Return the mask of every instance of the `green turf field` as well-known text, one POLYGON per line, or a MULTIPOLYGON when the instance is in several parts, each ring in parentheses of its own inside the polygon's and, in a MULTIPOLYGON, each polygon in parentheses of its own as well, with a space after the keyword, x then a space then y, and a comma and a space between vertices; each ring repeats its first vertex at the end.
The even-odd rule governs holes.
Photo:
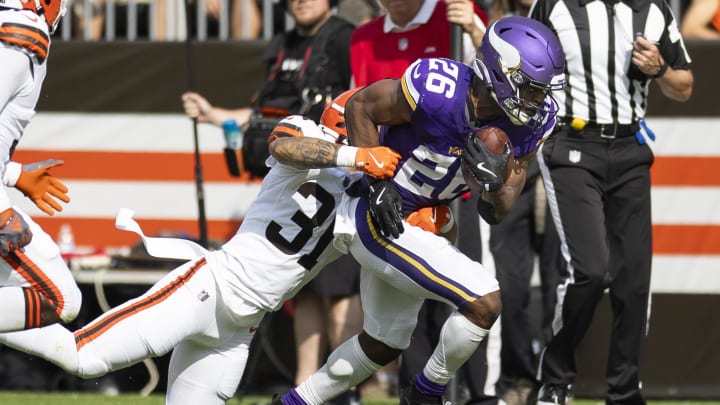
MULTIPOLYGON (((0 392, 0 404, 5 405, 164 405, 164 397, 159 395, 142 398, 136 395, 105 396, 101 395, 80 393, 76 394, 68 393, 43 393, 31 392, 27 393, 15 392, 0 392)), ((648 405, 720 405, 720 401, 649 401, 648 405)), ((231 400, 227 405, 252 405, 269 403, 269 397, 249 397, 242 400, 231 400)), ((397 405, 398 401, 396 398, 364 400, 363 405, 397 405)), ((605 401, 595 400, 582 400, 576 399, 572 405, 603 405, 605 401)))

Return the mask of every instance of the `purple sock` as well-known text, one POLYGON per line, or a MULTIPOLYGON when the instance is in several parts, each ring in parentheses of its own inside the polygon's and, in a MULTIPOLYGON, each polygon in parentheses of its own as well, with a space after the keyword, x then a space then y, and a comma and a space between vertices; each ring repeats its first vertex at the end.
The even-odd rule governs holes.
POLYGON ((284 405, 306 405, 305 401, 298 395, 295 389, 292 389, 287 393, 283 395, 281 399, 283 404, 284 405))
POLYGON ((441 396, 445 393, 446 385, 433 382, 426 378, 422 372, 415 378, 415 386, 418 392, 424 394, 428 395, 441 396))

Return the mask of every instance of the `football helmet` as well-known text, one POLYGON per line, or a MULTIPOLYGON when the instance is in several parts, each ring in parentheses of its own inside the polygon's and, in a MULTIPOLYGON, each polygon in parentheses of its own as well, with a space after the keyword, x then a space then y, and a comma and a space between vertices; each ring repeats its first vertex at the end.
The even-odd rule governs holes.
POLYGON ((320 121, 320 129, 329 136, 332 137, 335 143, 348 144, 347 137, 347 129, 345 123, 345 115, 344 117, 345 106, 347 102, 355 93, 359 91, 362 87, 358 87, 344 92, 338 96, 326 107, 321 116, 320 121))
POLYGON ((36 0, 36 4, 38 5, 38 14, 43 14, 48 25, 50 34, 53 34, 56 30, 61 19, 66 13, 69 0, 36 0))
POLYGON ((553 32, 540 22, 529 18, 517 16, 509 16, 498 20, 489 26, 479 48, 473 67, 476 75, 480 77, 492 96, 514 124, 527 126, 535 130, 540 129, 557 110, 557 104, 550 91, 562 90, 565 85, 565 58, 559 41, 553 32))

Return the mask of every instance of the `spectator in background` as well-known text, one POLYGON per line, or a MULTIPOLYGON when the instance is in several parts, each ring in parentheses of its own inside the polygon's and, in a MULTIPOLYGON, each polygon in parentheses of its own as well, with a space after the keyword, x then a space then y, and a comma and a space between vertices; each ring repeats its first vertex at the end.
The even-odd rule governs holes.
MULTIPOLYGON (((214 107, 201 94, 189 92, 182 95, 185 112, 189 117, 220 126, 226 120, 235 120, 240 123, 246 123, 245 139, 256 135, 264 150, 253 153, 258 164, 263 166, 267 152, 267 133, 251 132, 257 116, 267 119, 271 115, 302 114, 317 122, 327 103, 340 93, 348 89, 350 84, 349 47, 353 25, 332 15, 330 0, 286 0, 287 10, 294 19, 295 27, 290 31, 276 35, 266 48, 264 59, 267 69, 267 79, 251 107, 232 110, 214 107)), ((297 378, 300 382, 320 367, 328 351, 362 329, 362 314, 359 303, 359 266, 348 256, 329 265, 326 271, 305 286, 296 297, 294 326, 297 354, 297 378)), ((249 164, 246 149, 244 161, 249 164)))
POLYGON ((607 368, 607 404, 645 404, 640 377, 645 338, 649 326, 652 248, 651 193, 650 168, 655 158, 646 138, 655 138, 644 123, 649 81, 654 80, 666 97, 676 101, 686 101, 691 95, 693 82, 690 61, 671 9, 666 1, 537 0, 529 15, 549 26, 558 35, 565 53, 568 87, 558 95, 558 125, 554 134, 541 147, 538 158, 554 221, 561 239, 563 259, 567 266, 563 282, 558 287, 558 303, 553 324, 553 335, 541 356, 538 375, 542 384, 538 394, 538 404, 566 404, 571 395, 577 369, 575 359, 576 349, 590 325, 598 303, 608 288, 613 317, 607 368))
MULTIPOLYGON (((491 227, 490 248, 495 264, 496 274, 503 296, 503 305, 501 317, 501 373, 499 392, 507 405, 525 405, 536 391, 537 355, 545 341, 551 337, 551 324, 556 300, 554 292, 560 278, 561 268, 560 243, 550 215, 536 157, 532 156, 528 162, 526 183, 513 209, 501 223, 491 227), (531 311, 531 280, 537 256, 538 260, 542 299, 540 311, 531 311), (533 315, 539 315, 539 322, 534 322, 533 315), (538 323, 540 328, 534 328, 538 323)), ((509 15, 527 16, 534 0, 498 0, 493 3, 490 18, 491 22, 509 15)))
POLYGON ((382 79, 391 78, 399 78, 407 67, 415 60, 422 57, 451 57, 450 24, 455 23, 461 25, 465 33, 463 43, 463 62, 471 62, 483 36, 487 19, 486 13, 474 6, 472 0, 379 0, 386 14, 373 20, 366 24, 357 28, 353 35, 351 49, 352 72, 355 86, 364 86, 382 79))
POLYGON ((295 22, 295 27, 287 32, 277 34, 266 47, 263 57, 263 62, 266 67, 266 81, 251 102, 251 106, 235 109, 227 109, 214 106, 199 93, 187 92, 182 95, 183 106, 186 114, 202 123, 208 123, 221 127, 225 120, 234 120, 246 128, 252 113, 260 113, 263 108, 281 109, 277 115, 302 113, 317 122, 328 100, 349 88, 350 79, 349 56, 350 35, 353 29, 352 25, 332 15, 329 0, 285 0, 290 14, 295 22), (310 66, 314 60, 325 55, 333 55, 323 66, 310 66), (322 44, 314 44, 321 30, 325 31, 322 37, 328 39, 322 44), (311 49, 310 55, 305 54, 311 49))
POLYGON ((536 390, 537 356, 542 346, 552 336, 551 325, 556 301, 554 291, 560 279, 561 269, 560 243, 549 210, 537 161, 535 156, 528 161, 527 180, 517 202, 504 221, 491 227, 490 248, 495 264, 496 274, 503 296, 503 305, 501 317, 501 378, 500 389, 501 395, 507 405, 525 405, 536 390), (531 311, 531 280, 537 256, 541 286, 541 309, 531 311), (532 319, 534 315, 539 315, 539 319, 532 319))
POLYGON ((340 0, 337 10, 337 15, 342 18, 343 18, 357 26, 362 25, 379 16, 380 14, 380 8, 377 0, 340 0))
POLYGON ((502 17, 512 15, 527 16, 534 0, 496 0, 492 2, 490 13, 490 23, 502 17))
MULTIPOLYGON (((386 14, 359 27, 353 32, 351 50, 351 66, 355 85, 364 86, 386 78, 400 78, 408 66, 418 58, 433 57, 451 57, 451 22, 463 27, 463 61, 472 62, 483 37, 487 15, 470 0, 379 0, 386 14)), ((450 307, 442 302, 427 300, 420 311, 418 325, 415 330, 409 348, 404 351, 401 358, 398 382, 402 398, 409 394, 413 377, 421 371, 437 342, 441 328, 451 311, 450 307)), ((469 207, 471 222, 461 219, 459 248, 474 260, 480 261, 479 221, 474 200, 459 202, 469 207)), ((459 374, 470 392, 470 396, 476 400, 485 396, 484 389, 486 376, 484 349, 479 349, 459 374)))
MULTIPOLYGON (((115 38, 130 39, 140 38, 156 40, 162 40, 166 38, 166 0, 136 0, 134 6, 130 8, 128 0, 116 0, 112 1, 113 17, 112 27, 114 27, 112 34, 115 38), (134 24, 129 24, 129 20, 135 20, 134 24)), ((108 0, 90 0, 88 1, 76 1, 72 3, 72 9, 74 33, 76 37, 91 40, 102 40, 106 31, 108 22, 106 14, 108 4, 108 0)), ((220 0, 205 0, 209 2, 220 0)))
POLYGON ((680 29, 682 34, 685 39, 709 39, 720 40, 720 0, 694 0, 687 10, 682 20, 680 29))

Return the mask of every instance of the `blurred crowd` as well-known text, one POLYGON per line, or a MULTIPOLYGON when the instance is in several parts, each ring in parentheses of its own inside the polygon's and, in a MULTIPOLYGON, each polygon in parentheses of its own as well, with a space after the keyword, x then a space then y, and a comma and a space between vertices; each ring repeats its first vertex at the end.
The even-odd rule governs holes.
MULTIPOLYGON (((213 39, 248 40, 269 39, 275 34, 290 28, 293 23, 292 18, 286 15, 285 1, 271 0, 187 0, 180 2, 169 0, 78 0, 73 3, 69 18, 64 19, 61 25, 69 25, 66 35, 61 28, 56 35, 68 39, 102 40, 123 39, 180 40, 187 34, 200 39, 213 39)), ((720 2, 716 0, 670 0, 684 39, 720 39, 720 2)), ((385 12, 377 0, 340 0, 331 4, 336 14, 355 25, 359 25, 385 12)), ((477 5, 489 15, 497 16, 506 13, 521 13, 533 2, 525 1, 515 2, 511 0, 476 0, 477 5)))

